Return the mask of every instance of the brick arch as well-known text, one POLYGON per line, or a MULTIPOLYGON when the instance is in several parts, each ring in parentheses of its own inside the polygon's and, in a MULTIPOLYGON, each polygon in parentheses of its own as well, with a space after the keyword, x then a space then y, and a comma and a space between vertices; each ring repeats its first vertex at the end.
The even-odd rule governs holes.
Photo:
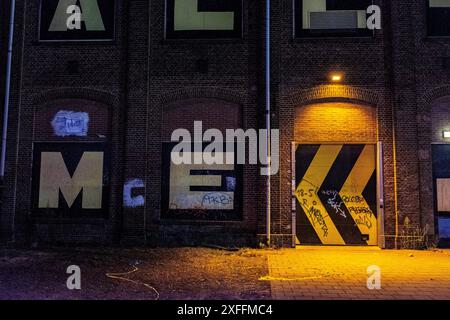
POLYGON ((450 94, 443 92, 439 92, 437 95, 430 97, 430 100, 422 104, 423 109, 419 111, 418 124, 422 135, 426 134, 430 140, 427 142, 436 143, 448 143, 448 139, 443 138, 442 132, 450 130, 450 94))
POLYGON ((379 103, 380 99, 379 94, 373 91, 355 87, 343 85, 324 85, 310 89, 300 90, 288 96, 288 103, 292 106, 306 105, 314 103, 335 102, 339 102, 360 103, 376 107, 379 103))
POLYGON ((116 98, 111 94, 107 92, 93 89, 81 88, 58 88, 44 91, 34 96, 33 100, 33 105, 36 106, 44 105, 50 101, 62 99, 73 99, 88 100, 98 102, 103 104, 109 107, 111 107, 117 103, 116 98))
POLYGON ((431 148, 429 145, 433 142, 437 142, 442 140, 442 136, 438 138, 439 134, 435 132, 436 128, 436 123, 440 123, 447 118, 447 113, 443 110, 439 110, 436 112, 432 112, 433 107, 437 107, 436 104, 442 99, 450 100, 450 86, 443 86, 439 87, 436 87, 427 91, 423 95, 418 98, 418 106, 417 111, 418 115, 417 120, 419 138, 427 148, 422 147, 421 156, 426 162, 431 156, 431 148))
POLYGON ((221 100, 237 104, 242 105, 246 102, 246 96, 241 93, 237 91, 222 88, 218 87, 189 87, 171 91, 166 93, 162 95, 157 99, 157 103, 162 106, 168 105, 180 101, 192 99, 197 99, 208 98, 221 100))
POLYGON ((450 96, 450 86, 443 86, 441 87, 435 88, 428 91, 419 98, 419 100, 423 106, 426 105, 428 106, 433 102, 438 99, 446 96, 450 96))
POLYGON ((423 223, 433 226, 435 222, 435 214, 433 205, 435 198, 433 187, 433 170, 430 164, 432 160, 432 143, 437 143, 448 142, 443 139, 442 130, 448 129, 449 110, 448 106, 439 105, 440 99, 450 101, 450 86, 442 86, 436 87, 427 91, 418 98, 417 119, 419 148, 418 152, 418 156, 420 168, 420 198, 423 223))
POLYGON ((242 105, 237 103, 215 98, 194 98, 179 100, 162 106, 162 118, 161 127, 163 140, 169 139, 173 130, 181 128, 188 129, 189 131, 193 130, 194 121, 202 121, 203 125, 203 130, 214 128, 218 129, 224 133, 226 129, 237 129, 241 127, 243 119, 242 115, 243 111, 242 105))

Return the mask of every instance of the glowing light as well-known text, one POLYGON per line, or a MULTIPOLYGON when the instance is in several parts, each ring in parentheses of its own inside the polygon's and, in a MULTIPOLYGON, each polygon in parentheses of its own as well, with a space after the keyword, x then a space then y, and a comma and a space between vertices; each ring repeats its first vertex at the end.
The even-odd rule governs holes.
POLYGON ((444 131, 443 133, 443 137, 447 139, 450 138, 450 131, 444 131))
POLYGON ((330 78, 332 82, 341 82, 343 78, 343 75, 339 73, 335 73, 331 74, 330 78))

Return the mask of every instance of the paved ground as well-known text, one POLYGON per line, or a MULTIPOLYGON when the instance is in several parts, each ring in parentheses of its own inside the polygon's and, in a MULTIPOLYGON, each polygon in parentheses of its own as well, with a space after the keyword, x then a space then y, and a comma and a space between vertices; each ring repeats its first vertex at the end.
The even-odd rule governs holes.
POLYGON ((450 251, 435 250, 423 251, 403 251, 381 250, 377 248, 327 247, 300 247, 297 249, 276 251, 268 254, 269 276, 266 280, 271 280, 271 291, 273 299, 417 299, 450 299, 450 251), (368 274, 366 269, 372 265, 380 266, 381 274, 381 290, 368 290, 367 285, 368 274))

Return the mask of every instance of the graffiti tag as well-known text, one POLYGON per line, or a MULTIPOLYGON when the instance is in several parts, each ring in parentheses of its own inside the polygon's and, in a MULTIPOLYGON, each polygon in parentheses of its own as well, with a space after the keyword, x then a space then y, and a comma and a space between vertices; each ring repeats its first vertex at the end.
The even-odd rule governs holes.
POLYGON ((329 230, 324 218, 319 209, 318 209, 313 206, 312 205, 308 211, 308 213, 314 228, 316 225, 316 224, 321 228, 323 232, 323 236, 326 237, 328 236, 328 230, 329 230))
POLYGON ((351 196, 343 195, 341 197, 344 203, 362 203, 364 200, 365 199, 361 196, 351 196))
POLYGON ((223 193, 208 193, 203 196, 202 202, 202 206, 206 204, 207 205, 228 205, 232 203, 233 203, 233 199, 230 195, 223 193))
POLYGON ((145 202, 144 196, 142 195, 138 195, 134 197, 132 195, 132 190, 135 189, 140 188, 144 188, 145 186, 143 180, 139 179, 132 179, 134 180, 127 181, 124 186, 123 191, 123 202, 125 207, 129 207, 134 208, 144 206, 145 202))
POLYGON ((88 131, 89 115, 85 112, 78 112, 68 111, 62 110, 57 113, 51 123, 55 135, 60 137, 71 136, 86 136, 88 131))
POLYGON ((299 199, 300 204, 304 209, 308 216, 313 226, 314 227, 319 226, 323 233, 323 237, 327 237, 329 229, 326 223, 325 218, 322 213, 317 207, 317 201, 313 199, 317 198, 318 188, 308 181, 304 180, 307 184, 311 185, 311 188, 297 190, 297 195, 299 199))
POLYGON ((329 196, 330 196, 327 202, 336 212, 338 214, 345 218, 347 218, 345 211, 340 207, 344 204, 342 201, 340 201, 337 199, 339 194, 336 190, 328 190, 326 191, 322 191, 322 194, 329 196))
POLYGON ((359 225, 363 225, 367 227, 369 229, 371 229, 373 225, 372 220, 373 213, 369 208, 365 207, 348 207, 349 212, 353 213, 356 217, 355 218, 355 223, 359 225))

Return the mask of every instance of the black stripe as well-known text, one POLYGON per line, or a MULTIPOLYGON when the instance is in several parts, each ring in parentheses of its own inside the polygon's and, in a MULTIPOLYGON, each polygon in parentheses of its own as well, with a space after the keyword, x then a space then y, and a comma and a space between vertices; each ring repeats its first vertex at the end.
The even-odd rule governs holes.
POLYGON ((377 192, 376 190, 377 182, 376 175, 376 171, 375 169, 367 185, 362 193, 363 196, 375 217, 377 217, 377 201, 376 196, 377 192))
MULTIPOLYGON (((296 203, 296 233, 299 240, 301 244, 322 244, 322 243, 316 232, 313 227, 309 221, 305 212, 303 208, 297 200, 296 203)), ((300 184, 318 151, 321 145, 301 145, 297 147, 295 154, 296 164, 295 164, 296 188, 300 184)))
POLYGON ((326 0, 326 9, 327 11, 332 10, 365 10, 372 4, 372 0, 344 0, 346 1, 338 0, 326 0))
POLYGON ((305 175, 320 147, 320 145, 299 145, 296 150, 295 155, 296 162, 295 169, 296 181, 297 187, 305 175))
POLYGON ((198 12, 233 12, 237 10, 239 8, 240 2, 239 0, 198 0, 198 3, 197 8, 198 12))
POLYGON ((231 190, 227 185, 227 177, 230 177, 236 179, 234 170, 216 170, 218 169, 210 170, 206 169, 202 170, 193 169, 189 171, 191 176, 220 176, 221 178, 221 186, 210 186, 212 185, 202 186, 197 185, 195 186, 190 186, 190 191, 214 192, 225 192, 229 191, 234 192, 235 190, 231 190))
POLYGON ((365 146, 363 145, 344 145, 338 156, 332 166, 328 174, 319 190, 319 196, 336 228, 346 244, 354 244, 363 245, 368 243, 362 240, 361 232, 355 222, 339 195, 339 193, 355 165, 365 146))

